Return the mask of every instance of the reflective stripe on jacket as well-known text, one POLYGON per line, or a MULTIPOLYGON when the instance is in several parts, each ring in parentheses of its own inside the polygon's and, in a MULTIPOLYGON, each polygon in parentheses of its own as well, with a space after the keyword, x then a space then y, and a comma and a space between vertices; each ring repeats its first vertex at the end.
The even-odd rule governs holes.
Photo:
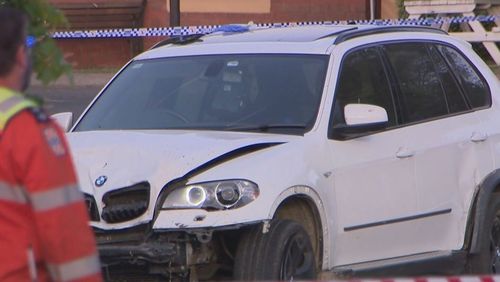
POLYGON ((101 281, 100 268, 93 235, 88 223, 89 219, 82 195, 78 187, 70 153, 62 131, 52 120, 41 118, 32 111, 24 110, 37 106, 20 95, 0 87, 0 281, 101 281))
POLYGON ((34 103, 26 99, 20 95, 6 88, 0 87, 0 132, 3 130, 10 118, 14 116, 19 112, 27 108, 36 107, 34 103))

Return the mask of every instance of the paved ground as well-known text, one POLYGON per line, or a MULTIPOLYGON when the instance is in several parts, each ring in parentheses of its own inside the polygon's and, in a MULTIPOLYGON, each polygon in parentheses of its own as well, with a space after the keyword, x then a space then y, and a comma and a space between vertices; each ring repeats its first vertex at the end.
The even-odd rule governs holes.
MULTIPOLYGON (((113 70, 109 71, 103 70, 99 70, 95 71, 74 71, 73 76, 73 84, 70 80, 66 75, 61 77, 56 81, 50 84, 52 86, 81 87, 90 86, 104 86, 112 77, 118 70, 113 70)), ((38 87, 44 87, 34 76, 31 81, 31 86, 38 87)))
POLYGON ((75 87, 61 86, 41 87, 33 86, 28 89, 27 93, 34 96, 40 97, 43 101, 43 105, 48 114, 51 114, 63 112, 73 112, 75 118, 79 116, 90 102, 100 91, 101 87, 95 86, 75 87))
POLYGON ((80 115, 85 108, 111 78, 115 74, 110 72, 96 72, 92 73, 88 72, 75 72, 72 84, 67 77, 63 77, 48 86, 43 86, 40 82, 33 78, 30 87, 27 91, 28 94, 41 98, 44 103, 44 107, 49 114, 51 114, 68 111, 73 112, 75 120, 80 115))

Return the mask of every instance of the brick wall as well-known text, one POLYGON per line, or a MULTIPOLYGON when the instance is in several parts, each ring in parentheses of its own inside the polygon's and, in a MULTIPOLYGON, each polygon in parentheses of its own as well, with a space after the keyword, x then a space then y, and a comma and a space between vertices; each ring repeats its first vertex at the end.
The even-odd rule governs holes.
MULTIPOLYGON (((181 1, 181 25, 204 25, 253 22, 258 23, 274 22, 307 21, 341 20, 346 19, 366 19, 369 15, 369 0, 270 0, 270 8, 268 13, 244 13, 236 11, 226 12, 196 12, 182 11, 182 0, 181 1)), ((68 61, 72 63, 75 68, 118 68, 138 53, 131 49, 131 39, 62 39, 57 42, 67 57, 68 61)), ((169 21, 167 1, 163 0, 148 0, 144 14, 144 27, 161 27, 168 26, 169 21)), ((144 48, 148 48, 163 38, 145 38, 142 43, 144 48)))
POLYGON ((63 51, 67 61, 68 61, 72 64, 74 68, 79 69, 108 68, 116 68, 120 67, 128 61, 133 55, 129 39, 113 39, 70 39, 58 40, 58 45, 63 51))

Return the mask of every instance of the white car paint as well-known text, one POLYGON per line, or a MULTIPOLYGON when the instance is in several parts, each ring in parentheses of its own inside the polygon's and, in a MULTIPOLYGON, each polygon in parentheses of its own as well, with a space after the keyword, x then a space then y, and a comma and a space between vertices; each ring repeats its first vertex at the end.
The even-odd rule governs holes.
MULTIPOLYGON (((290 142, 295 136, 280 136, 264 134, 234 133, 230 134, 218 132, 160 131, 145 131, 127 132, 121 131, 109 132, 81 132, 69 134, 68 139, 72 146, 74 158, 77 164, 77 173, 82 185, 83 192, 100 197, 117 187, 126 187, 144 180, 144 175, 149 175, 148 179, 152 185, 150 205, 154 206, 162 188, 170 181, 180 177, 199 166, 227 152, 246 146, 258 143, 290 142), (93 183, 100 175, 108 175, 108 180, 102 187, 98 187, 93 183), (100 144, 95 144, 92 140, 100 140, 100 144)), ((109 225, 113 230, 128 227, 151 220, 153 216, 153 208, 135 221, 109 225)), ((100 222, 93 225, 102 228, 109 227, 106 223, 100 222)), ((202 224, 198 226, 212 226, 207 224, 202 224)), ((172 228, 176 225, 172 225, 164 228, 172 228)), ((239 178, 236 174, 233 178, 239 178)))
MULTIPOLYGON (((250 44, 246 41, 216 40, 184 46, 166 47, 151 50, 133 59, 137 60, 194 55, 263 53, 268 54, 329 54, 331 58, 320 107, 315 125, 303 136, 205 131, 108 131, 74 132, 68 134, 83 191, 100 199, 104 193, 148 179, 151 184, 150 206, 155 206, 162 188, 169 182, 221 155, 244 146, 261 143, 281 143, 274 146, 232 159, 193 176, 187 184, 226 179, 247 179, 259 184, 260 195, 254 202, 242 208, 209 212, 199 209, 175 210, 161 210, 153 223, 153 228, 159 230, 224 227, 270 220, 281 202, 293 195, 300 194, 310 197, 318 209, 323 227, 323 269, 328 270, 338 266, 444 250, 457 250, 463 247, 468 217, 478 185, 500 162, 500 138, 498 125, 500 88, 498 81, 467 43, 447 36, 425 33, 401 33, 394 34, 375 34, 352 39, 333 46, 334 37, 303 42, 275 41, 268 35, 250 44), (327 134, 337 78, 343 56, 354 48, 369 44, 402 40, 414 39, 442 42, 458 47, 477 66, 490 85, 493 99, 493 107, 472 113, 408 126, 346 141, 328 140, 327 134), (366 224, 448 210, 452 212, 414 221, 404 221, 373 228, 355 228, 366 224), (95 187, 94 182, 99 175, 107 175, 110 180, 102 187, 95 187), (474 133, 489 137, 483 142, 471 142, 474 133)), ((144 215, 124 223, 110 224, 103 222, 92 222, 92 226, 109 230, 127 228, 153 220, 154 209, 149 209, 144 215)), ((310 32, 314 29, 282 29, 297 34, 310 32)), ((349 26, 331 31, 347 30, 349 26)), ((274 35, 280 31, 265 31, 274 35)), ((100 211, 103 204, 98 202, 100 211)))

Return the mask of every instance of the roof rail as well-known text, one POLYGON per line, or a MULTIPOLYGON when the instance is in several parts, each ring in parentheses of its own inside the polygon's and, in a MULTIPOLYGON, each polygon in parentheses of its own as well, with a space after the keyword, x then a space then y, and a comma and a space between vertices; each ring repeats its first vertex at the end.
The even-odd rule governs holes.
POLYGON ((199 42, 203 41, 201 38, 206 35, 213 34, 219 32, 226 34, 238 33, 242 33, 250 31, 249 25, 242 25, 233 24, 229 25, 223 25, 213 30, 201 33, 191 34, 185 35, 173 36, 167 39, 161 41, 153 45, 150 49, 154 49, 160 47, 171 44, 178 45, 185 45, 190 44, 195 42, 199 42))
POLYGON ((326 38, 334 36, 336 36, 345 32, 346 32, 358 29, 358 27, 352 27, 344 30, 336 31, 320 37, 315 40, 317 40, 326 38))
POLYGON ((178 45, 185 45, 196 42, 202 41, 201 37, 202 37, 206 34, 190 34, 192 35, 188 35, 174 36, 169 38, 161 41, 153 45, 149 50, 154 49, 167 45, 171 44, 178 45))
POLYGON ((335 38, 334 44, 337 44, 359 37, 370 35, 389 33, 398 32, 427 32, 439 34, 443 34, 447 35, 447 32, 437 28, 428 27, 424 26, 383 26, 380 27, 364 29, 348 30, 341 33, 335 38))

